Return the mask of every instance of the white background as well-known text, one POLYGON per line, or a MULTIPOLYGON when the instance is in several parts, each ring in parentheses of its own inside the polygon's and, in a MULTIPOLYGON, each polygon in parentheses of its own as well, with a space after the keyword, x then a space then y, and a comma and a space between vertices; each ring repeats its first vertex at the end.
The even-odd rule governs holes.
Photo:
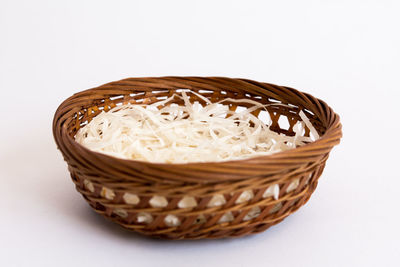
POLYGON ((0 124, 0 266, 400 266, 399 165, 399 78, 400 73, 399 2, 395 1, 236 1, 0 1, 0 124), (341 116, 344 136, 340 145, 333 150, 316 192, 306 206, 280 224, 261 234, 240 239, 172 242, 149 239, 126 231, 96 215, 75 190, 61 156, 54 143, 51 131, 52 117, 58 105, 75 92, 125 77, 158 76, 185 75, 242 77, 294 87, 312 94, 328 102, 341 116))

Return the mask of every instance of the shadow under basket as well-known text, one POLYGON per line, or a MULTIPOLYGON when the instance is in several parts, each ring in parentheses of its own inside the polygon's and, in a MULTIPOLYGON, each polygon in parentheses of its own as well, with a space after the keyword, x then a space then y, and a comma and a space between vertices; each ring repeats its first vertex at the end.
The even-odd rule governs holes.
MULTIPOLYGON (((331 150, 339 142, 342 135, 339 117, 326 103, 308 94, 286 87, 244 79, 236 79, 220 77, 161 77, 159 78, 130 78, 110 83, 75 94, 60 105, 55 114, 53 124, 53 134, 58 147, 62 153, 77 189, 96 212, 128 229, 147 235, 169 239, 192 239, 237 237, 261 232, 278 223, 306 203, 315 189, 331 150), (255 100, 263 104, 280 103, 287 105, 272 105, 263 110, 251 112, 256 116, 268 116, 271 122, 270 129, 278 133, 294 136, 293 126, 300 120, 299 111, 303 111, 321 137, 315 141, 294 149, 270 155, 232 161, 203 163, 165 164, 120 159, 89 150, 73 140, 77 131, 103 110, 107 111, 116 106, 128 103, 135 104, 150 104, 164 99, 184 89, 189 89, 215 102, 227 98, 255 100)), ((232 111, 249 106, 226 101, 232 111)), ((205 102, 199 97, 188 92, 191 101, 205 102)), ((306 128, 304 135, 309 136, 310 130, 306 128)), ((175 103, 180 104, 182 100, 175 98, 175 103)))

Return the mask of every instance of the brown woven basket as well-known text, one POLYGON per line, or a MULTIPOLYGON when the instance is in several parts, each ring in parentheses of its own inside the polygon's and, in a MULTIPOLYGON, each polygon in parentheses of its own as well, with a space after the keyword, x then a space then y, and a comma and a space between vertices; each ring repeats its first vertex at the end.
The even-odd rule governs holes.
MULTIPOLYGON (((161 78, 131 78, 106 84, 98 87, 77 93, 63 102, 56 112, 53 123, 53 133, 58 147, 62 153, 77 189, 95 211, 128 229, 147 235, 171 239, 191 239, 235 237, 261 232, 278 223, 305 204, 315 189, 332 147, 338 144, 342 135, 339 117, 326 103, 310 95, 291 88, 249 80, 218 77, 163 77, 161 78), (317 141, 294 149, 267 156, 261 156, 242 160, 206 163, 162 164, 120 159, 91 151, 74 141, 74 137, 78 129, 103 110, 107 111, 120 103, 150 104, 173 94, 177 89, 190 89, 215 102, 227 97, 239 99, 246 98, 258 101, 263 104, 282 103, 289 105, 273 105, 266 108, 272 120, 271 130, 288 135, 294 135, 293 127, 299 119, 299 111, 303 110, 321 136, 317 141), (279 197, 270 192, 279 189, 279 197), (282 126, 282 120, 286 120, 286 127, 282 126), (191 205, 181 205, 185 201, 191 205)), ((193 94, 188 93, 193 101, 204 102, 200 98, 193 94)), ((231 110, 235 110, 238 104, 228 103, 231 110)), ((252 113, 257 116, 261 114, 259 110, 252 113)), ((309 137, 309 128, 304 134, 309 137)))

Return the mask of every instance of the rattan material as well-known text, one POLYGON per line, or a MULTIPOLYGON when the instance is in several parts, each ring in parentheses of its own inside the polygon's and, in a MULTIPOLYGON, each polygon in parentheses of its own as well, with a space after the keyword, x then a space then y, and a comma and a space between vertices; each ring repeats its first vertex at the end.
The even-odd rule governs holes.
MULTIPOLYGON (((159 78, 131 78, 106 84, 99 87, 77 93, 63 102, 56 112, 53 123, 53 133, 57 144, 63 155, 77 189, 95 211, 128 229, 147 235, 171 239, 190 239, 236 237, 261 232, 282 220, 305 204, 315 189, 332 147, 338 144, 342 135, 339 117, 325 102, 291 88, 249 80, 218 77, 163 77, 159 78), (280 102, 290 106, 269 106, 268 111, 273 123, 270 128, 276 132, 293 135, 293 127, 300 118, 298 114, 302 108, 322 138, 316 141, 289 151, 237 161, 208 163, 162 164, 119 159, 91 151, 74 141, 74 136, 78 129, 103 110, 107 111, 120 103, 132 103, 145 104, 152 103, 171 95, 178 89, 190 89, 208 98, 213 102, 226 98, 249 98, 265 104, 280 102), (272 185, 279 185, 279 198, 275 199, 272 195, 264 192, 272 185), (183 209, 179 203, 183 197, 192 199, 192 206, 183 209), (163 201, 162 205, 152 205, 151 199, 155 196, 161 197, 163 201), (286 120, 288 127, 284 129, 282 120, 286 120), (216 196, 223 202, 215 203, 216 196), (146 216, 151 219, 143 221, 146 216)), ((189 94, 192 100, 203 101, 194 94, 189 94)), ((237 104, 229 102, 231 111, 237 109, 237 104)), ((263 112, 259 110, 252 113, 258 116, 263 112)), ((309 129, 304 134, 309 136, 309 129)))

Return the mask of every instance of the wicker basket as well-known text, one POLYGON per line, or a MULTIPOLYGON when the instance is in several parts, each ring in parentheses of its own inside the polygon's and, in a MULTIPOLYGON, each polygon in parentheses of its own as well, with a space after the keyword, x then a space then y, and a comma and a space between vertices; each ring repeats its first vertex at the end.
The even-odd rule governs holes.
MULTIPOLYGON (((106 84, 99 87, 77 93, 63 102, 56 112, 53 123, 53 133, 57 144, 62 153, 77 189, 95 211, 128 229, 147 235, 170 239, 191 239, 236 237, 261 232, 278 223, 305 204, 315 189, 332 147, 338 144, 342 135, 339 117, 325 102, 291 88, 249 80, 218 77, 164 77, 160 78, 131 78, 106 84), (302 109, 321 136, 317 141, 288 151, 236 161, 205 163, 171 164, 162 164, 120 159, 90 151, 73 140, 77 130, 103 110, 107 111, 121 103, 150 104, 171 95, 178 89, 190 89, 208 98, 213 102, 226 98, 249 98, 265 104, 274 103, 284 103, 289 105, 274 105, 267 108, 272 121, 271 130, 288 135, 294 135, 293 127, 300 118, 298 114, 302 109)), ((191 100, 204 101, 192 93, 191 100)), ((235 110, 238 104, 228 103, 231 110, 235 110)), ((265 111, 259 110, 252 113, 258 116, 265 111)), ((309 137, 309 129, 304 134, 309 137)))

